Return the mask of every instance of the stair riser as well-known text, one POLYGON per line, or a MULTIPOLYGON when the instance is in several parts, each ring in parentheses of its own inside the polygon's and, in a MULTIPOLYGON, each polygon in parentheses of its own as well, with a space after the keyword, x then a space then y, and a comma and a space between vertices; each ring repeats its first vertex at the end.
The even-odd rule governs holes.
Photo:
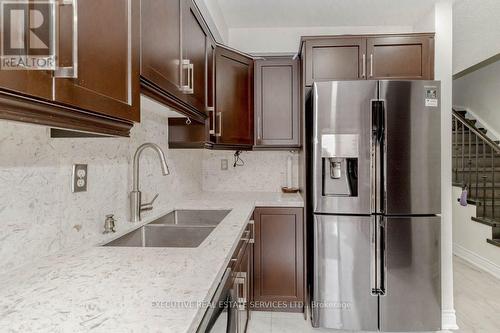
POLYGON ((484 214, 482 207, 478 207, 477 210, 477 216, 479 217, 483 217, 492 219, 494 218, 498 220, 499 218, 500 220, 500 207, 495 208, 495 214, 493 215, 491 208, 492 207, 487 207, 486 211, 484 214))
POLYGON ((485 172, 479 171, 478 173, 474 172, 462 171, 454 171, 453 174, 454 179, 461 183, 479 183, 479 184, 483 183, 483 176, 487 177, 486 178, 486 183, 492 183, 493 179, 495 180, 495 184, 500 187, 500 172, 495 172, 494 178, 492 172, 485 172))
POLYGON ((460 168, 458 169, 471 167, 473 168, 477 166, 481 168, 494 166, 495 167, 500 167, 500 158, 494 158, 493 160, 490 158, 485 158, 481 157, 476 159, 475 157, 471 159, 465 157, 464 156, 463 161, 461 156, 455 156, 452 160, 452 164, 453 168, 460 168))
POLYGON ((468 144, 469 140, 469 136, 470 137, 471 143, 475 145, 476 139, 477 136, 478 143, 483 143, 481 138, 476 135, 475 133, 468 131, 463 132, 460 130, 457 132, 453 131, 452 134, 452 143, 455 144, 462 144, 462 135, 464 138, 464 142, 468 144))
MULTIPOLYGON (((469 199, 474 200, 478 199, 479 200, 491 200, 493 197, 493 191, 491 190, 486 190, 486 193, 484 194, 482 189, 480 188, 478 189, 477 196, 476 195, 475 187, 473 186, 468 190, 468 195, 469 199)), ((495 193, 494 198, 500 202, 500 189, 495 191, 495 193)))
MULTIPOLYGON (((471 143, 470 148, 468 143, 467 143, 463 146, 463 148, 461 144, 457 145, 453 145, 453 156, 461 156, 463 151, 465 156, 472 155, 473 159, 476 155, 476 145, 471 143)), ((492 148, 488 145, 484 146, 485 145, 477 145, 477 156, 484 156, 482 155, 490 156, 492 152, 492 148), (484 148, 484 153, 483 150, 483 146, 484 148)))

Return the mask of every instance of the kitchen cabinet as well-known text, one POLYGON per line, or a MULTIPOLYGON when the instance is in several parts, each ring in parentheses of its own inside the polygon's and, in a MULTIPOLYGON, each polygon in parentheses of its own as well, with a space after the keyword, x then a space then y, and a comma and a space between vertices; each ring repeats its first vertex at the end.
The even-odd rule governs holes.
POLYGON ((253 305, 255 309, 275 311, 286 311, 303 312, 302 306, 304 299, 304 250, 303 239, 304 235, 303 208, 269 208, 256 208, 254 212, 255 228, 254 261, 253 305), (273 301, 275 306, 271 305, 273 301))
POLYGON ((222 147, 226 147, 234 149, 251 149, 254 143, 254 123, 253 100, 253 78, 254 70, 253 59, 238 52, 218 45, 215 51, 216 61, 216 90, 215 113, 216 120, 215 133, 216 141, 213 148, 222 147))
POLYGON ((183 1, 182 26, 182 56, 183 70, 182 75, 185 88, 184 92, 188 103, 196 109, 202 112, 206 112, 205 96, 206 98, 206 71, 207 61, 206 63, 207 49, 206 42, 208 35, 202 23, 202 19, 194 3, 190 0, 183 1))
POLYGON ((107 1, 90 0, 61 3, 56 6, 57 23, 54 27, 57 37, 57 71, 0 71, 0 118, 45 125, 66 129, 120 136, 128 136, 134 121, 140 121, 139 63, 140 13, 139 2, 131 0, 111 0, 107 1))
POLYGON ((141 81, 143 93, 156 100, 173 108, 191 118, 204 122, 206 118, 206 75, 207 38, 212 38, 196 6, 192 0, 149 0, 141 2, 141 36, 142 40, 141 53, 142 57, 141 70, 141 81))
POLYGON ((413 79, 432 80, 434 70, 433 66, 434 58, 434 40, 433 35, 420 35, 416 36, 397 36, 377 37, 367 38, 368 77, 370 79, 413 79))
POLYGON ((305 37, 301 40, 305 46, 305 80, 306 86, 312 86, 313 82, 318 81, 343 80, 384 79, 432 80, 434 76, 434 34, 405 34, 403 35, 374 35, 305 37))
POLYGON ((359 38, 335 38, 313 39, 305 41, 306 75, 306 85, 311 86, 313 82, 318 81, 343 80, 351 80, 366 79, 366 73, 365 62, 366 60, 366 39, 361 37, 359 38))
POLYGON ((140 121, 140 108, 139 72, 140 56, 139 50, 140 40, 140 9, 138 1, 128 0, 88 0, 77 2, 78 7, 76 12, 69 6, 60 6, 59 17, 59 66, 74 69, 74 76, 69 78, 55 76, 55 101, 75 107, 126 120, 140 121), (73 21, 76 14, 78 18, 76 30, 73 27, 73 21))
POLYGON ((255 134, 256 139, 254 148, 289 148, 300 147, 299 128, 299 96, 300 92, 299 87, 299 66, 298 61, 291 58, 267 58, 264 60, 256 60, 255 65, 255 134))
POLYGON ((156 86, 156 88, 166 92, 180 99, 182 97, 181 86, 181 67, 180 63, 181 55, 181 6, 182 0, 150 0, 146 1, 141 1, 141 77, 156 86))

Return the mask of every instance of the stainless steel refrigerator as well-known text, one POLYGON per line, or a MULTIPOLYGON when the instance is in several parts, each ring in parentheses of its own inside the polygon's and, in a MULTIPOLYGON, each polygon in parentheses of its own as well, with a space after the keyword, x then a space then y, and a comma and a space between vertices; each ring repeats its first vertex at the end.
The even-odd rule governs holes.
POLYGON ((388 331, 437 331, 441 326, 440 249, 440 215, 441 208, 440 171, 440 81, 340 81, 315 83, 313 90, 313 116, 312 169, 313 201, 312 205, 314 225, 313 235, 314 261, 312 307, 312 326, 347 330, 388 331))

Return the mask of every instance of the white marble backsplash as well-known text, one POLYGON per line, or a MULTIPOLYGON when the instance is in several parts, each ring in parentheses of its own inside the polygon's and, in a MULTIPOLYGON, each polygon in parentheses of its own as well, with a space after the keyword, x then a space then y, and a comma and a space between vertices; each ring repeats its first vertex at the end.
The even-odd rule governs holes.
POLYGON ((282 186, 286 185, 287 156, 293 156, 293 173, 292 182, 294 186, 298 186, 298 154, 285 151, 255 151, 243 152, 240 156, 244 163, 243 166, 233 167, 234 161, 234 151, 212 151, 208 150, 204 151, 203 166, 203 191, 219 191, 238 192, 244 191, 259 192, 280 192, 282 186), (221 170, 221 159, 228 159, 228 170, 221 170))
POLYGON ((155 204, 155 209, 160 209, 184 194, 202 191, 202 162, 203 154, 201 150, 168 150, 167 115, 170 110, 142 97, 142 121, 132 129, 131 138, 86 138, 50 139, 47 127, 0 120, 0 273, 31 262, 42 256, 67 248, 78 246, 94 241, 101 236, 105 215, 114 214, 118 221, 118 228, 129 219, 129 209, 128 194, 131 189, 132 168, 131 161, 136 148, 145 141, 159 144, 166 153, 171 175, 164 178, 161 174, 160 163, 155 152, 145 151, 141 160, 140 186, 146 200, 150 200, 155 193, 161 194, 155 204), (88 164, 88 191, 83 193, 71 193, 72 166, 75 162, 88 164))

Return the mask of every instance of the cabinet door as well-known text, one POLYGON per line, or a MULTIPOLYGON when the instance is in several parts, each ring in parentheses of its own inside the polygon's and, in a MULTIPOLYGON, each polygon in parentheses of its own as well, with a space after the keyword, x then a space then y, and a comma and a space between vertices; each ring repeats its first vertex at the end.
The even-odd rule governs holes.
POLYGON ((282 58, 280 59, 270 59, 256 61, 255 66, 255 87, 256 145, 266 147, 295 147, 300 146, 299 137, 299 81, 298 62, 295 60, 282 58))
POLYGON ((254 306, 264 309, 268 307, 269 302, 280 302, 287 303, 286 307, 281 307, 276 303, 277 307, 272 307, 268 310, 280 310, 301 312, 300 302, 304 301, 304 292, 303 283, 304 279, 303 234, 303 208, 257 208, 254 213, 255 223, 254 292, 254 306))
POLYGON ((180 78, 181 68, 180 64, 181 54, 181 0, 146 0, 148 1, 141 1, 141 46, 142 50, 141 59, 141 76, 155 84, 160 88, 175 96, 182 96, 180 78))
POLYGON ((78 2, 76 13, 71 6, 60 6, 59 39, 59 66, 66 67, 75 66, 76 72, 75 78, 55 78, 55 101, 101 114, 127 120, 140 121, 139 65, 140 57, 139 43, 140 33, 140 2, 132 0, 86 0, 78 2), (77 22, 77 28, 73 30, 73 22, 77 22))
POLYGON ((433 66, 434 48, 434 40, 433 35, 428 35, 424 36, 393 36, 368 38, 367 47, 367 53, 368 71, 369 79, 413 79, 432 80, 434 70, 433 66))
POLYGON ((254 115, 253 110, 253 60, 229 49, 218 47, 216 49, 216 112, 217 122, 216 135, 218 144, 233 145, 253 145, 253 119, 254 115))
POLYGON ((306 41, 306 85, 311 87, 314 81, 349 80, 366 79, 366 68, 364 60, 366 59, 366 38, 328 38, 326 39, 310 40, 306 41))
MULTIPOLYGON (((15 93, 19 93, 48 100, 52 100, 52 71, 30 70, 10 70, 2 68, 0 71, 0 89, 4 89, 15 93)), ((0 34, 5 37, 5 40, 1 40, 2 43, 13 43, 14 39, 9 38, 8 36, 16 35, 16 31, 11 31, 10 26, 12 25, 7 22, 0 27, 0 34)), ((15 4, 17 10, 23 10, 25 14, 23 18, 24 22, 29 22, 30 17, 28 8, 28 4, 18 3, 20 4, 15 4)), ((17 30, 20 41, 24 42, 23 47, 28 46, 30 42, 27 37, 29 35, 17 30)), ((24 56, 26 51, 23 49, 18 49, 18 51, 10 50, 17 56, 24 56)), ((19 27, 24 29, 24 26, 19 27)), ((30 25, 28 23, 24 25, 30 25)))
POLYGON ((206 111, 205 99, 206 69, 206 41, 207 35, 197 10, 192 0, 186 0, 183 2, 182 31, 182 59, 182 73, 181 80, 186 88, 184 91, 187 102, 196 109, 202 112, 206 111))

